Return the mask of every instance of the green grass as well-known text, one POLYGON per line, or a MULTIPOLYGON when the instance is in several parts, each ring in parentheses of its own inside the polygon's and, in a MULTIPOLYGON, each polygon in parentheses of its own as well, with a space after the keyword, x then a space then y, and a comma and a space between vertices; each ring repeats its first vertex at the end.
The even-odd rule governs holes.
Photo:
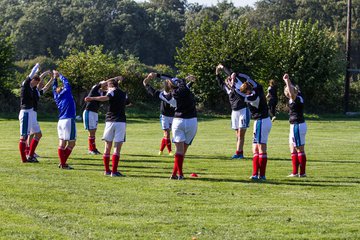
MULTIPOLYGON (((269 136, 267 181, 259 183, 248 180, 252 170, 251 155, 251 128, 246 135, 245 160, 229 160, 234 151, 235 137, 228 118, 217 118, 205 117, 200 119, 198 133, 184 163, 186 181, 172 181, 168 179, 172 170, 173 160, 170 156, 156 156, 162 133, 157 119, 130 118, 127 127, 127 140, 122 149, 120 168, 126 178, 112 178, 103 176, 102 156, 87 156, 87 133, 78 122, 78 142, 68 162, 75 168, 72 172, 58 169, 56 121, 40 121, 43 134, 37 153, 41 156, 39 164, 21 164, 18 149, 18 120, 0 119, 0 129, 2 140, 0 146, 0 239, 209 239, 360 239, 360 163, 359 159, 360 135, 360 119, 309 120, 306 150, 308 159, 307 178, 286 179, 292 169, 288 147, 288 121, 280 120, 275 122, 269 136), (191 172, 197 173, 199 178, 189 178, 191 172)), ((104 126, 101 122, 97 135, 99 150, 103 148, 100 140, 104 126)))

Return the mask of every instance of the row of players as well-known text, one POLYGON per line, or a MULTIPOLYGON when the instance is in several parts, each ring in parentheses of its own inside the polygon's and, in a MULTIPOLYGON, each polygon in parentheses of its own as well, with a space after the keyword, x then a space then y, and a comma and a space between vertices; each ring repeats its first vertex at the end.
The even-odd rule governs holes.
MULTIPOLYGON (((39 64, 36 64, 27 78, 22 84, 21 89, 20 132, 21 136, 19 146, 22 162, 27 163, 38 162, 35 156, 35 150, 42 135, 37 119, 36 113, 39 96, 52 85, 54 99, 59 111, 58 131, 59 141, 58 153, 60 161, 59 168, 64 169, 73 169, 66 163, 75 145, 76 137, 76 127, 75 123, 76 109, 69 82, 65 77, 55 70, 53 72, 47 71, 38 76, 39 64), (42 79, 47 75, 51 75, 51 80, 44 86, 42 79), (58 86, 58 78, 62 81, 62 86, 58 86)), ((250 178, 254 180, 266 180, 267 150, 267 140, 272 126, 263 87, 258 83, 245 74, 231 72, 220 63, 216 68, 216 75, 218 84, 228 95, 232 110, 231 119, 232 128, 236 131, 237 137, 236 152, 233 158, 243 158, 243 151, 245 132, 249 126, 250 116, 254 119, 253 138, 253 171, 250 178), (227 75, 225 80, 221 78, 221 70, 227 75)), ((196 79, 191 75, 184 79, 178 78, 156 73, 151 73, 144 79, 143 83, 148 93, 160 99, 161 125, 164 132, 164 136, 161 141, 159 154, 162 154, 166 145, 171 155, 171 142, 175 143, 174 166, 170 179, 184 179, 183 168, 184 157, 197 132, 197 116, 195 98, 190 89, 191 85, 196 79), (150 85, 150 81, 156 78, 164 79, 164 89, 156 90, 150 85), (170 129, 173 135, 172 142, 170 138, 170 129)), ((109 101, 106 117, 104 133, 102 138, 105 142, 103 157, 105 169, 105 175, 116 176, 124 176, 117 170, 122 145, 125 141, 126 123, 125 107, 128 103, 127 94, 118 87, 118 82, 122 77, 116 77, 99 83, 92 88, 88 96, 84 99, 87 104, 83 114, 84 126, 89 132, 89 154, 100 154, 96 147, 95 140, 98 118, 99 102, 109 101), (110 169, 110 154, 112 146, 115 148, 111 157, 112 163, 112 169, 110 169)), ((293 169, 289 177, 305 177, 306 159, 304 148, 307 129, 303 114, 304 101, 299 90, 290 81, 288 74, 283 77, 286 86, 283 93, 289 98, 290 120, 290 129, 289 140, 293 169)))

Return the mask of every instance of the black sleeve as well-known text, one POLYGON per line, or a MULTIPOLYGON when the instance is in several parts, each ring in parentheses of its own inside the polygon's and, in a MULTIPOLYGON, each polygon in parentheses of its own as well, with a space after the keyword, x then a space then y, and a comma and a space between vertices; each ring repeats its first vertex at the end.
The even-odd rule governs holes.
POLYGON ((151 96, 155 97, 159 97, 160 91, 157 90, 152 87, 151 85, 147 84, 148 85, 144 86, 146 90, 151 96))

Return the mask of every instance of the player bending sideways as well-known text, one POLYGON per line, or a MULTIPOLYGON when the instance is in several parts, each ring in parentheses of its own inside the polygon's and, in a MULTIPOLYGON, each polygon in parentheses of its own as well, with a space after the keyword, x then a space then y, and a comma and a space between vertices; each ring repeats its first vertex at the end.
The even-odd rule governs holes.
POLYGON ((107 81, 107 94, 104 96, 90 97, 86 97, 85 100, 86 102, 97 101, 104 102, 105 100, 109 102, 108 110, 106 114, 104 134, 102 139, 105 141, 105 148, 103 156, 103 161, 105 169, 104 175, 115 177, 120 177, 125 176, 118 171, 118 163, 119 165, 121 147, 125 141, 126 129, 126 123, 125 106, 130 103, 127 94, 121 90, 118 86, 118 80, 119 79, 115 78, 107 81), (114 143, 114 151, 112 155, 112 170, 110 170, 110 156, 111 148, 114 143))
POLYGON ((58 131, 59 142, 58 151, 59 160, 60 160, 59 168, 69 170, 73 168, 66 163, 72 151, 75 146, 76 140, 76 126, 75 122, 76 110, 74 98, 73 98, 70 84, 68 80, 57 71, 53 70, 54 79, 53 86, 53 95, 54 99, 59 111, 58 119, 59 118, 57 129, 58 131), (62 86, 58 86, 58 77, 62 81, 62 86))
POLYGON ((289 143, 291 155, 292 163, 292 173, 287 177, 306 177, 306 165, 305 142, 305 138, 307 130, 307 125, 305 121, 303 112, 304 108, 304 100, 298 88, 293 86, 290 81, 288 73, 283 76, 285 84, 284 94, 289 100, 288 104, 289 108, 289 120, 290 124, 289 143), (300 174, 298 170, 300 166, 300 174))
POLYGON ((232 158, 233 159, 240 159, 244 158, 243 150, 245 139, 245 134, 250 122, 250 113, 244 98, 242 95, 238 94, 236 90, 236 86, 240 87, 241 81, 237 78, 232 78, 229 76, 225 81, 221 78, 220 74, 220 70, 224 70, 224 66, 220 64, 216 67, 216 77, 219 87, 227 93, 232 111, 231 118, 231 126, 236 132, 237 141, 236 144, 236 151, 232 158))
POLYGON ((250 78, 248 75, 239 73, 239 74, 232 73, 232 78, 239 77, 247 80, 241 85, 239 94, 241 94, 244 96, 247 103, 253 119, 254 119, 253 136, 253 170, 252 175, 249 179, 256 180, 258 179, 263 180, 267 180, 265 175, 266 171, 267 159, 267 144, 268 138, 272 125, 268 112, 268 108, 263 87, 258 83, 250 78))
MULTIPOLYGON (((83 121, 85 130, 88 130, 89 135, 88 136, 88 153, 94 155, 101 154, 98 150, 96 146, 96 133, 98 122, 98 111, 100 107, 100 102, 96 101, 92 101, 90 102, 86 102, 85 111, 84 109, 83 116, 83 121)), ((102 81, 97 84, 93 86, 88 95, 88 97, 92 97, 103 96, 105 93, 107 89, 107 81, 102 81)))
POLYGON ((153 79, 157 77, 161 77, 160 74, 151 73, 143 80, 143 84, 148 93, 152 96, 160 99, 160 121, 161 127, 163 131, 163 137, 160 146, 159 155, 162 155, 165 147, 167 148, 169 155, 172 155, 172 150, 171 146, 170 133, 172 125, 174 115, 175 111, 175 107, 168 103, 172 98, 170 82, 168 81, 164 81, 164 89, 160 91, 161 90, 156 90, 151 86, 149 82, 153 79))
POLYGON ((195 98, 193 94, 190 90, 190 86, 195 79, 193 76, 189 76, 185 79, 173 78, 169 78, 166 76, 160 75, 161 78, 165 78, 171 89, 171 93, 173 98, 169 103, 175 107, 175 111, 174 116, 172 127, 173 138, 173 142, 176 148, 176 152, 174 156, 174 165, 172 173, 170 179, 177 180, 184 180, 183 168, 183 164, 186 152, 188 148, 191 144, 196 134, 197 130, 197 115, 195 98), (190 84, 186 84, 186 80, 190 80, 190 84))
POLYGON ((31 144, 36 144, 42 136, 39 124, 37 120, 37 116, 38 104, 40 97, 41 96, 46 92, 52 83, 52 76, 49 82, 44 86, 44 77, 48 75, 52 75, 50 70, 48 70, 40 75, 40 81, 36 86, 32 88, 33 92, 33 107, 35 115, 33 126, 32 129, 34 130, 30 130, 30 135, 28 136, 26 150, 25 150, 27 157, 31 156, 33 161, 36 162, 37 160, 40 156, 34 152, 30 154, 30 148, 31 144), (37 133, 33 132, 35 131, 39 131, 37 133))
POLYGON ((23 163, 37 163, 38 161, 34 156, 35 150, 42 136, 40 128, 37 119, 36 113, 34 110, 34 102, 36 101, 34 98, 33 90, 39 83, 41 79, 36 73, 38 72, 39 68, 38 62, 33 68, 31 72, 21 85, 20 104, 20 111, 19 115, 20 127, 20 137, 19 148, 21 159, 23 163), (26 142, 30 133, 35 134, 29 145, 28 157, 26 151, 26 142))

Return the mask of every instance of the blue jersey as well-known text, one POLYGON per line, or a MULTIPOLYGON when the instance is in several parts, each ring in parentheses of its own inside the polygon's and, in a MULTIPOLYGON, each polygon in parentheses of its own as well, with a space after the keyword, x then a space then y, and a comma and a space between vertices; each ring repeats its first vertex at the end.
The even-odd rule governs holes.
POLYGON ((53 96, 59 111, 59 115, 58 118, 60 119, 75 118, 76 112, 75 102, 73 96, 72 97, 71 87, 68 81, 64 76, 60 75, 60 80, 61 80, 63 84, 63 88, 58 94, 56 91, 57 86, 58 88, 58 84, 57 79, 54 80, 53 87, 53 96))

